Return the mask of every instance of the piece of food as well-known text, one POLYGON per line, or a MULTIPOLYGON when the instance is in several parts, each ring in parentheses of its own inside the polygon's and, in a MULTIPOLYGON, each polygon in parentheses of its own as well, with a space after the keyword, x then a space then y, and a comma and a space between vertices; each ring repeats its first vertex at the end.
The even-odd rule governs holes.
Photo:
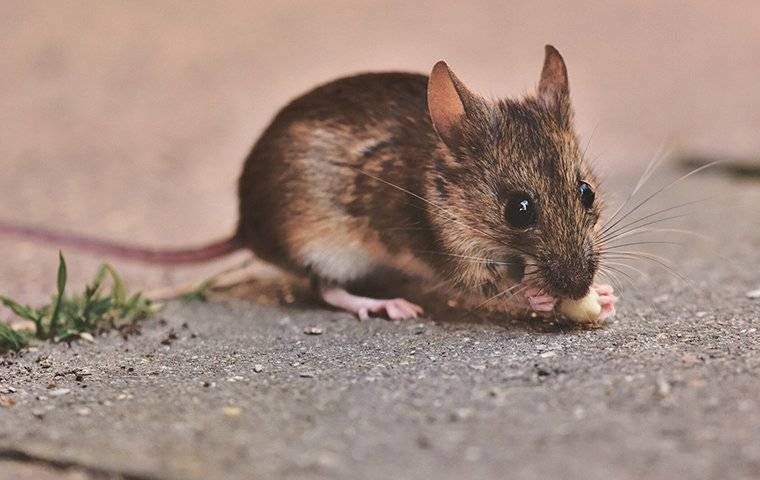
POLYGON ((576 300, 568 299, 562 299, 559 307, 559 311, 568 318, 577 322, 595 322, 599 319, 602 312, 602 306, 599 300, 599 295, 595 289, 590 289, 588 294, 584 297, 576 300))

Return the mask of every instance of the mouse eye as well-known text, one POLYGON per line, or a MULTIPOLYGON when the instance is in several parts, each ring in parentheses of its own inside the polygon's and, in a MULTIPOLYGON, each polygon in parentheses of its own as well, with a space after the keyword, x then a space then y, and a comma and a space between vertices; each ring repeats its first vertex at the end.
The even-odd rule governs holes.
POLYGON ((536 223, 536 214, 533 202, 527 194, 523 193, 519 193, 512 196, 508 201, 505 208, 505 218, 508 224, 514 227, 521 228, 526 228, 536 223))
POLYGON ((584 208, 588 210, 592 208, 595 198, 595 194, 592 188, 588 183, 584 182, 579 182, 578 186, 581 202, 584 208))

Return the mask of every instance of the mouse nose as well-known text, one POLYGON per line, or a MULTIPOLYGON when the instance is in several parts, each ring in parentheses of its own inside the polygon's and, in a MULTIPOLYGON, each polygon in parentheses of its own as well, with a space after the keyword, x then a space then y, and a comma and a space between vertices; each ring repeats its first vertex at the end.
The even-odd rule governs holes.
POLYGON ((588 292, 593 282, 595 268, 591 261, 584 259, 582 260, 576 259, 556 259, 548 263, 547 267, 548 271, 545 280, 552 290, 554 295, 562 298, 579 299, 585 296, 588 292))

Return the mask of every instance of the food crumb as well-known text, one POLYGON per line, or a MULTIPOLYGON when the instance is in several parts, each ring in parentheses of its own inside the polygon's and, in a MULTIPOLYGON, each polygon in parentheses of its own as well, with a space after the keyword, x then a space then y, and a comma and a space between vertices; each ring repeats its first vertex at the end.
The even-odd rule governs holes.
POLYGON ((243 410, 239 407, 235 406, 225 406, 223 409, 223 413, 225 416, 232 417, 237 417, 241 415, 243 410))

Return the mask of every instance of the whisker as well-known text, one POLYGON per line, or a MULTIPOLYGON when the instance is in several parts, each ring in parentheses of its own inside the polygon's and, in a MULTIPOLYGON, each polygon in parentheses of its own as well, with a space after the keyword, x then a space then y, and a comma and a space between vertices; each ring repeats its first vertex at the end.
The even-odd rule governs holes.
POLYGON ((711 197, 703 199, 686 202, 659 210, 646 215, 630 222, 613 230, 605 232, 600 232, 600 238, 603 239, 634 225, 640 222, 664 213, 688 206, 713 200, 716 197, 711 197))
POLYGON ((471 260, 475 261, 472 263, 479 263, 508 266, 514 264, 509 262, 499 261, 486 258, 456 254, 451 253, 428 250, 423 250, 415 249, 411 251, 417 252, 450 257, 471 260))
POLYGON ((346 166, 375 180, 385 184, 409 195, 435 208, 448 216, 449 220, 461 226, 469 229, 508 247, 510 247, 506 243, 481 230, 460 221, 453 216, 453 214, 443 207, 405 188, 388 181, 357 168, 349 165, 346 166))
POLYGON ((610 270, 606 268, 601 268, 600 266, 599 273, 600 275, 606 277, 613 285, 616 291, 622 291, 623 287, 622 283, 618 277, 610 270))
POLYGON ((618 274, 622 275, 630 281, 632 282, 635 280, 628 273, 620 269, 615 267, 611 264, 607 264, 605 267, 608 271, 615 272, 618 274))
MULTIPOLYGON (((465 228, 469 229, 486 237, 510 249, 515 250, 527 256, 532 257, 531 253, 517 246, 508 244, 504 241, 477 228, 462 222, 455 218, 454 215, 445 208, 405 188, 388 181, 357 168, 350 165, 343 165, 369 177, 387 185, 411 196, 433 207, 438 210, 439 215, 444 214, 445 218, 465 228)), ((431 212, 429 213, 436 214, 437 212, 431 212)))
MULTIPOLYGON (((511 292, 513 289, 522 285, 522 283, 519 283, 489 298, 483 302, 477 305, 474 309, 477 310, 496 299, 506 294, 511 292)), ((514 294, 512 294, 512 298, 518 293, 527 288, 527 286, 522 286, 524 287, 520 289, 514 294)))
POLYGON ((644 278, 649 278, 650 276, 645 272, 631 265, 625 263, 619 262, 614 262, 606 261, 605 260, 604 265, 614 265, 628 268, 636 272, 642 276, 644 278))
POLYGON ((687 283, 692 284, 691 280, 686 277, 675 270, 673 266, 665 259, 656 255, 645 253, 647 252, 621 252, 617 252, 605 254, 610 258, 615 259, 623 258, 644 259, 657 264, 664 268, 678 279, 687 283))
POLYGON ((634 188, 623 203, 622 202, 612 215, 605 223, 602 228, 603 228, 615 219, 620 212, 636 194, 651 176, 654 171, 658 168, 660 164, 666 157, 664 147, 661 145, 643 172, 634 188))
POLYGON ((581 154, 581 158, 584 158, 590 145, 591 141, 595 134, 598 128, 599 124, 599 122, 597 122, 588 138, 586 142, 586 144, 581 154))
POLYGON ((602 230, 601 235, 605 234, 608 230, 619 224, 623 220, 636 211, 642 206, 659 194, 671 188, 682 181, 683 181, 691 176, 696 174, 723 161, 717 160, 701 166, 692 170, 686 174, 660 188, 640 202, 624 215, 618 219, 612 224, 607 226, 602 230))
POLYGON ((616 240, 633 236, 642 235, 650 233, 676 233, 680 234, 691 235, 707 241, 718 242, 715 239, 707 235, 683 229, 663 228, 645 228, 641 227, 627 232, 622 233, 611 240, 607 240, 605 243, 616 240))
POLYGON ((598 251, 599 254, 601 255, 607 252, 615 251, 615 249, 638 245, 650 245, 654 244, 675 245, 682 246, 685 244, 681 242, 665 241, 638 241, 636 242, 631 242, 623 244, 613 245, 608 245, 598 251))
MULTIPOLYGON (((636 227, 634 229, 653 225, 667 221, 686 217, 693 214, 698 212, 687 212, 685 213, 652 220, 636 227)), ((600 243, 604 243, 614 241, 620 237, 615 236, 602 239, 600 243)), ((633 230, 633 229, 616 232, 621 235, 625 234, 633 230)))

